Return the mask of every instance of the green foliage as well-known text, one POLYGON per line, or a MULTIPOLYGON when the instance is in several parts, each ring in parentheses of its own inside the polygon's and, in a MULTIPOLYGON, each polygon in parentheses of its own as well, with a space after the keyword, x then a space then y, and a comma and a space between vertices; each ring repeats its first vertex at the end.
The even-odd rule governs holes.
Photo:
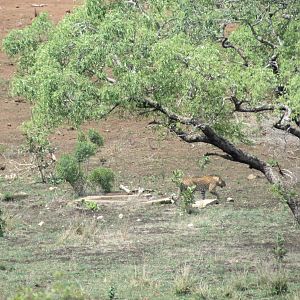
POLYGON ((89 129, 88 132, 88 136, 90 141, 99 147, 104 145, 104 141, 102 136, 97 131, 93 129, 89 129))
POLYGON ((2 196, 2 198, 1 196, 2 201, 8 201, 6 202, 11 201, 14 199, 13 194, 14 193, 9 192, 5 192, 2 196))
POLYGON ((96 145, 90 142, 86 141, 78 141, 75 147, 74 155, 77 161, 80 163, 87 161, 91 156, 95 155, 96 151, 96 145))
POLYGON ((270 166, 274 167, 278 166, 278 160, 274 159, 269 159, 267 162, 270 166))
POLYGON ((89 175, 89 181, 97 185, 105 192, 110 192, 112 189, 115 178, 115 175, 112 170, 108 168, 99 167, 95 169, 91 171, 91 172, 89 175))
POLYGON ((286 277, 282 275, 280 275, 278 276, 270 282, 270 285, 271 295, 275 296, 276 295, 283 295, 287 293, 288 293, 288 282, 286 277))
POLYGON ((171 181, 177 185, 179 187, 180 187, 181 181, 184 175, 183 171, 179 169, 175 170, 172 173, 171 181))
POLYGON ((191 208, 193 203, 194 205, 195 201, 194 193, 196 186, 190 186, 185 189, 186 190, 181 191, 180 195, 181 201, 181 207, 186 213, 190 213, 192 212, 191 208))
POLYGON ((192 204, 195 203, 194 194, 194 193, 196 186, 186 187, 188 188, 182 188, 182 179, 184 175, 184 173, 180 170, 178 169, 173 171, 172 178, 171 177, 172 182, 176 184, 176 185, 179 189, 179 196, 178 194, 179 199, 179 203, 182 210, 187 213, 191 213, 192 211, 192 204))
POLYGON ((272 193, 278 197, 284 203, 286 203, 291 199, 297 196, 297 192, 293 189, 292 188, 288 189, 283 186, 279 184, 273 184, 271 188, 272 193))
POLYGON ((117 299, 116 296, 116 288, 113 286, 112 285, 109 289, 108 294, 108 299, 113 300, 113 299, 117 299))
POLYGON ((52 28, 52 25, 46 13, 42 13, 33 20, 32 25, 23 29, 19 30, 12 30, 7 36, 3 42, 3 48, 8 55, 13 56, 17 54, 25 55, 29 55, 29 51, 36 51, 38 47, 41 43, 46 41, 49 33, 52 28))
POLYGON ((98 211, 99 209, 99 208, 96 202, 90 201, 84 201, 82 202, 85 208, 92 211, 98 211))
MULTIPOLYGON (((76 145, 72 154, 63 155, 57 163, 56 170, 57 178, 61 178, 71 184, 75 191, 80 196, 84 194, 88 181, 92 186, 101 187, 104 192, 110 192, 112 188, 115 176, 112 170, 104 168, 97 168, 91 171, 90 176, 86 176, 87 170, 84 171, 83 165, 91 156, 95 155, 97 148, 103 145, 103 138, 98 132, 93 129, 89 129, 87 136, 84 132, 79 132, 76 145)), ((88 209, 96 210, 96 207, 92 206, 88 209)))
POLYGON ((225 1, 221 3, 212 0, 190 1, 175 0, 169 1, 146 0, 136 5, 124 1, 109 1, 87 0, 84 5, 65 17, 58 25, 52 26, 43 14, 25 29, 12 31, 3 41, 3 48, 9 55, 20 55, 22 63, 12 85, 13 92, 26 98, 34 103, 32 123, 46 131, 56 127, 66 120, 77 125, 86 120, 97 119, 108 113, 116 103, 132 111, 146 108, 141 100, 148 97, 179 114, 198 118, 212 126, 219 134, 234 141, 249 142, 243 123, 234 116, 234 106, 231 100, 232 95, 249 106, 264 104, 288 104, 295 114, 300 113, 299 96, 300 89, 298 72, 300 59, 299 42, 299 18, 300 4, 296 1, 244 1, 225 1), (240 52, 231 47, 222 47, 220 40, 220 29, 229 20, 239 23, 235 31, 228 36, 228 42, 236 47, 240 52), (280 73, 273 72, 272 67, 266 67, 273 54, 277 54, 280 65, 280 73), (284 95, 276 95, 275 91, 278 86, 284 86, 286 91, 284 95), (255 24, 255 31, 251 30, 250 24, 255 24), (239 53, 243 53, 246 63, 239 53))
POLYGON ((275 243, 275 247, 273 248, 272 252, 275 258, 278 263, 282 263, 284 258, 287 254, 288 251, 287 250, 285 247, 285 240, 282 235, 278 234, 276 237, 275 243))
POLYGON ((24 124, 23 128, 26 138, 26 144, 29 154, 32 155, 33 159, 38 170, 40 174, 43 183, 50 181, 54 175, 53 175, 55 159, 53 161, 52 157, 54 150, 49 141, 47 137, 48 131, 44 130, 40 126, 36 126, 36 124, 32 122, 28 122, 24 124))
POLYGON ((203 171, 211 161, 209 156, 208 155, 204 155, 199 159, 198 164, 201 170, 203 171))
POLYGON ((3 237, 5 232, 6 223, 4 219, 3 218, 3 213, 0 207, 0 237, 3 237))
POLYGON ((79 166, 78 161, 73 155, 67 154, 63 154, 57 163, 56 169, 58 176, 64 179, 65 180, 73 186, 79 180, 83 178, 83 174, 79 166))

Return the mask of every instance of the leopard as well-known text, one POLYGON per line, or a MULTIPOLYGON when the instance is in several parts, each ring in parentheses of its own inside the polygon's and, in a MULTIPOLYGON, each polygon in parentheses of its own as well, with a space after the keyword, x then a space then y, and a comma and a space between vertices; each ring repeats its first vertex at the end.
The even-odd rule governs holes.
POLYGON ((183 177, 180 184, 180 193, 184 192, 188 187, 195 187, 194 192, 196 191, 200 191, 201 195, 201 199, 203 200, 205 199, 205 195, 207 191, 211 193, 212 195, 216 196, 219 201, 220 197, 216 190, 217 186, 222 188, 226 186, 226 184, 224 180, 219 176, 215 175, 204 175, 206 176, 194 177, 183 177))

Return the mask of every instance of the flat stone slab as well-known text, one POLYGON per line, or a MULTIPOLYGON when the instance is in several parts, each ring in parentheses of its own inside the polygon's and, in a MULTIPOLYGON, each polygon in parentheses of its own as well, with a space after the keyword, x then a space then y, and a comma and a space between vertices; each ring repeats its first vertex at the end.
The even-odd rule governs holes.
POLYGON ((204 200, 197 200, 192 206, 192 207, 197 208, 204 208, 208 206, 213 205, 219 204, 219 203, 218 199, 206 199, 204 200))
POLYGON ((167 197, 163 198, 159 198, 153 199, 153 197, 150 193, 140 195, 138 194, 121 194, 120 193, 116 194, 96 195, 90 196, 82 197, 74 201, 77 203, 84 202, 92 202, 96 203, 100 205, 123 205, 132 203, 139 204, 153 205, 164 204, 173 204, 174 202, 171 198, 167 197))

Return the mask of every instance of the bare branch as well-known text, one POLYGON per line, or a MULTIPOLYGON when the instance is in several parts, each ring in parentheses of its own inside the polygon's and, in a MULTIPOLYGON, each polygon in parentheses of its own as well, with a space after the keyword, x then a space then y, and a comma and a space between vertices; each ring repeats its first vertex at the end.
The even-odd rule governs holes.
POLYGON ((193 143, 200 142, 209 143, 209 141, 205 135, 198 133, 187 133, 185 132, 181 129, 177 128, 175 124, 171 124, 169 127, 170 131, 173 132, 180 138, 184 141, 189 143, 193 143))
POLYGON ((162 113, 169 118, 169 120, 178 122, 185 125, 192 125, 198 127, 205 126, 200 121, 195 118, 191 117, 185 117, 180 115, 173 112, 167 108, 163 106, 156 101, 149 98, 144 98, 142 101, 147 105, 150 107, 154 108, 158 111, 162 113))
POLYGON ((234 161, 232 157, 231 156, 227 154, 222 154, 218 153, 206 152, 208 153, 204 154, 204 156, 217 156, 230 161, 234 161))
POLYGON ((300 140, 300 130, 297 128, 293 127, 289 124, 282 124, 279 122, 273 125, 274 128, 285 131, 299 138, 300 140))

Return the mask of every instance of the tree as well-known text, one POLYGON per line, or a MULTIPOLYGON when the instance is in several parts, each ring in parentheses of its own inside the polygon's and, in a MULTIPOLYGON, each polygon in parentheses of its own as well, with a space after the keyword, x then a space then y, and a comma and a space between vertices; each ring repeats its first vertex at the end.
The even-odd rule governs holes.
POLYGON ((40 135, 44 138, 52 129, 65 121, 79 124, 88 119, 98 119, 109 113, 117 106, 133 111, 159 115, 163 124, 181 139, 189 143, 209 143, 225 152, 224 157, 247 165, 263 173, 269 182, 274 185, 286 201, 296 219, 300 224, 300 198, 287 188, 280 172, 265 161, 240 149, 236 144, 240 142, 247 143, 249 139, 243 125, 235 116, 246 112, 258 115, 264 114, 274 120, 274 128, 285 131, 300 138, 299 118, 300 112, 300 103, 298 99, 300 92, 300 49, 300 24, 299 17, 300 3, 296 0, 247 0, 243 1, 223 0, 136 0, 124 1, 87 0, 86 4, 65 17, 57 26, 52 25, 45 14, 35 19, 32 25, 22 30, 14 30, 4 39, 3 46, 7 53, 20 59, 18 73, 12 84, 13 92, 26 98, 34 104, 31 121, 27 125, 27 136, 40 135))

